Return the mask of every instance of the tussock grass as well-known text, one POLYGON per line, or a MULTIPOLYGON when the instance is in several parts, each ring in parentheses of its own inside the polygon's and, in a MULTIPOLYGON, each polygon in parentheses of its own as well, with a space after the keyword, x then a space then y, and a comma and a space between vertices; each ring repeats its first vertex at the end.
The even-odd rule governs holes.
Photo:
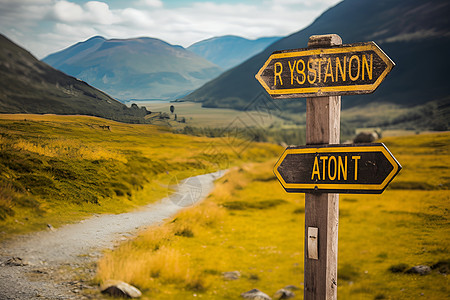
MULTIPOLYGON (((194 299, 201 297, 208 299, 237 299, 242 292, 255 288, 262 290, 271 296, 279 289, 290 284, 303 287, 304 194, 287 194, 272 177, 272 168, 277 156, 264 163, 248 163, 230 169, 228 173, 217 181, 215 190, 202 204, 185 210, 174 219, 159 227, 151 228, 135 240, 126 245, 130 250, 142 247, 146 236, 155 234, 164 227, 167 234, 161 241, 164 247, 179 251, 189 267, 185 274, 195 274, 190 280, 196 278, 203 279, 206 283, 200 291, 193 291, 188 281, 175 285, 155 277, 141 286, 146 297, 153 299, 194 299), (222 272, 240 270, 241 279, 225 282, 222 272), (188 237, 174 235, 176 230, 184 226, 190 228, 195 235, 188 237), (254 208, 257 203, 284 199, 283 203, 259 209, 254 208), (209 211, 213 215, 214 223, 204 222, 209 211), (239 203, 239 210, 226 208, 227 202, 230 206, 239 203)), ((450 144, 450 133, 390 138, 383 140, 404 168, 394 182, 424 182, 430 185, 430 189, 416 189, 413 184, 396 189, 389 188, 381 195, 341 195, 340 210, 343 214, 339 224, 339 246, 338 297, 344 299, 446 299, 450 293, 447 276, 442 274, 448 271, 450 240, 449 209, 449 192, 445 187, 450 177, 448 167, 450 144), (421 264, 430 265, 434 271, 429 275, 423 276, 392 271, 421 264)), ((120 248, 105 255, 112 263, 130 256, 120 248)), ((97 280, 106 280, 110 275, 98 269, 97 280)), ((302 290, 296 292, 296 299, 302 299, 302 290)), ((123 266, 129 273, 133 268, 123 266)))
POLYGON ((202 271, 193 266, 188 254, 171 246, 182 239, 194 237, 196 232, 198 233, 206 228, 215 228, 225 217, 224 209, 212 202, 206 202, 197 206, 195 210, 186 210, 179 213, 176 218, 166 224, 145 232, 134 241, 126 243, 114 251, 107 252, 98 265, 96 282, 100 283, 111 278, 128 282, 150 291, 155 291, 160 284, 176 284, 188 290, 203 291, 209 286, 209 279, 202 271))

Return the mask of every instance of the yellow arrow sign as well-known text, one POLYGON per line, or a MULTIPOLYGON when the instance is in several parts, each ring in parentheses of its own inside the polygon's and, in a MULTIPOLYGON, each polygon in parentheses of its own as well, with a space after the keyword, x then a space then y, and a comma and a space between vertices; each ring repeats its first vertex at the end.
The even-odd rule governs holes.
POLYGON ((316 49, 298 49, 278 51, 273 52, 264 65, 255 76, 267 92, 274 98, 292 98, 372 93, 381 83, 395 65, 393 61, 373 42, 334 46, 330 48, 316 49))
POLYGON ((387 186, 398 173, 402 167, 382 143, 363 145, 331 145, 296 147, 287 148, 274 167, 274 173, 287 192, 309 192, 313 191, 333 193, 382 193, 387 186))

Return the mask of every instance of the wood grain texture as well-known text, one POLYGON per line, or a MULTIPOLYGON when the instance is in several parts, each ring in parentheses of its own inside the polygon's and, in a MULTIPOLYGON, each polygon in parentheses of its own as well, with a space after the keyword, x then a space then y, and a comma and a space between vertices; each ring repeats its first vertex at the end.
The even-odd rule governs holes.
MULTIPOLYGON (((305 243, 304 266, 304 299, 309 300, 313 299, 330 300, 337 299, 337 270, 338 236, 339 198, 339 194, 317 193, 306 193, 305 198, 305 243), (307 247, 308 238, 307 233, 307 227, 318 227, 318 236, 319 256, 317 260, 308 258, 307 247)), ((340 120, 341 96, 307 98, 306 131, 306 145, 329 144, 338 144, 340 140, 340 120)), ((338 35, 328 35, 326 36, 311 36, 308 45, 315 48, 329 47, 343 42, 338 35)))
POLYGON ((307 145, 335 144, 339 144, 340 140, 340 120, 341 100, 341 96, 332 96, 330 97, 323 97, 307 98, 307 105, 306 118, 307 122, 306 129, 306 141, 307 145))

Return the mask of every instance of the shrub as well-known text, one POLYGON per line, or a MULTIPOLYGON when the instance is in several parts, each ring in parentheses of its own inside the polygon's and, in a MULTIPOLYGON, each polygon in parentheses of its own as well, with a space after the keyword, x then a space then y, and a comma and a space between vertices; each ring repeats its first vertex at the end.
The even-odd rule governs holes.
POLYGON ((408 265, 404 263, 400 263, 398 264, 390 266, 388 270, 393 273, 401 273, 405 272, 408 268, 408 265))
POLYGON ((355 267, 353 265, 346 263, 348 264, 344 264, 338 268, 338 278, 344 280, 350 281, 355 279, 359 277, 359 270, 355 267))

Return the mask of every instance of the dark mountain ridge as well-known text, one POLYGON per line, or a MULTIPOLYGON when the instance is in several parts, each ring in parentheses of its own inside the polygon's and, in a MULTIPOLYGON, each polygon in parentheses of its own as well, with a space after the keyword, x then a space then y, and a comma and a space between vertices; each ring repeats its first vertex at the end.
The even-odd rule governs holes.
MULTIPOLYGON (((203 102, 205 107, 226 107, 244 110, 250 100, 264 90, 254 77, 273 51, 306 47, 310 35, 335 33, 341 36, 345 44, 374 40, 397 65, 377 90, 372 95, 344 96, 343 103, 344 108, 375 102, 385 102, 408 106, 420 105, 435 100, 445 99, 450 93, 447 71, 450 67, 450 61, 446 58, 450 50, 450 2, 443 0, 425 2, 417 0, 398 1, 392 0, 345 0, 324 13, 306 28, 274 43, 262 52, 211 81, 184 98, 186 100, 203 102)), ((288 107, 292 111, 303 111, 305 106, 304 101, 292 100, 276 100, 283 107, 288 107)))
POLYGON ((38 60, 27 51, 0 34, 0 113, 75 114, 98 116, 120 121, 135 122, 143 122, 146 113, 145 109, 128 108, 120 102, 82 81, 67 75, 38 60))

